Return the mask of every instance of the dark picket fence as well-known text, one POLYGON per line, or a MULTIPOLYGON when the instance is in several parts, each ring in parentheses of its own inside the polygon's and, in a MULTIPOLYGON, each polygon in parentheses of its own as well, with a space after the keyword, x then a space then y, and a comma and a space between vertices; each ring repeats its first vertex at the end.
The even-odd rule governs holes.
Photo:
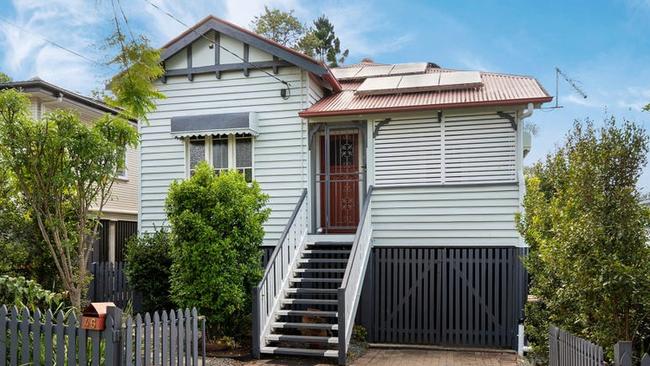
POLYGON ((94 278, 89 287, 89 297, 91 302, 113 302, 117 307, 124 308, 131 306, 136 313, 142 311, 141 294, 130 289, 125 272, 126 262, 92 262, 90 270, 94 278))
POLYGON ((569 333, 556 327, 551 327, 549 331, 549 366, 603 366, 603 348, 586 340, 569 333))
MULTIPOLYGON (((556 327, 552 325, 549 329, 549 366, 603 366, 608 364, 604 360, 602 347, 556 327)), ((614 355, 613 366, 633 366, 633 353, 632 342, 619 341, 614 347, 614 355)), ((650 366, 650 355, 646 353, 634 364, 642 366, 650 366)))
POLYGON ((43 365, 47 366, 58 365, 74 366, 79 365, 128 365, 196 366, 205 364, 205 319, 198 316, 196 309, 189 309, 149 314, 123 317, 119 308, 109 308, 105 330, 99 331, 82 329, 76 316, 72 313, 66 315, 62 312, 53 313, 49 310, 44 313, 37 311, 32 314, 25 308, 19 311, 16 307, 1 306, 0 311, 0 365, 43 365))

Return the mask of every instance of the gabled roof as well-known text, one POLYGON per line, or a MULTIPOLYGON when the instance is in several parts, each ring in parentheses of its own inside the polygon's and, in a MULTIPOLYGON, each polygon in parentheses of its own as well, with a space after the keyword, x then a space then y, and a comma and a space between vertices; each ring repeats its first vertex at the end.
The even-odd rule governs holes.
POLYGON ((37 77, 32 79, 24 81, 16 81, 5 83, 0 83, 0 90, 5 89, 20 89, 25 92, 29 93, 41 90, 50 94, 55 98, 61 96, 75 102, 99 111, 103 113, 109 113, 115 115, 119 114, 120 110, 112 107, 99 100, 76 93, 45 81, 37 77))
POLYGON ((259 35, 251 31, 229 22, 211 15, 209 15, 173 39, 163 46, 163 50, 161 54, 161 60, 164 61, 177 53, 190 44, 210 31, 215 31, 235 39, 266 52, 305 70, 325 79, 332 87, 336 91, 340 90, 340 85, 327 66, 320 62, 304 54, 259 35))
MULTIPOLYGON (((479 88, 402 93, 396 92, 391 94, 375 95, 362 95, 355 93, 364 80, 341 80, 343 91, 326 97, 299 114, 302 117, 317 117, 400 112, 470 107, 491 106, 524 105, 531 103, 537 105, 551 101, 552 98, 536 79, 532 77, 485 72, 480 72, 483 85, 479 88)), ((431 64, 424 73, 452 72, 456 70, 443 69, 431 64)))

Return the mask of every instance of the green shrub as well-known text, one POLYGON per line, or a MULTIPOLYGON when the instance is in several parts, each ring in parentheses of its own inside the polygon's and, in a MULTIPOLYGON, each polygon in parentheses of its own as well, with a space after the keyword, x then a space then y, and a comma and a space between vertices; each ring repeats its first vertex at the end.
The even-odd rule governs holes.
POLYGON ((352 340, 358 343, 366 343, 368 338, 368 333, 366 329, 366 328, 360 325, 354 325, 352 333, 352 340))
POLYGON ((638 180, 646 163, 650 138, 642 128, 630 122, 617 124, 611 117, 598 129, 590 122, 576 123, 562 146, 530 169, 526 182, 526 193, 523 212, 518 218, 518 229, 531 248, 525 262, 531 278, 530 293, 539 299, 539 303, 527 306, 526 325, 534 356, 543 359, 546 351, 548 325, 553 324, 574 334, 604 347, 608 357, 612 357, 612 347, 619 340, 639 341, 650 338, 642 325, 650 319, 650 251, 647 227, 650 222, 650 210, 639 203, 638 180))
POLYGON ((22 277, 13 277, 5 275, 0 275, 0 304, 21 306, 25 306, 31 310, 37 309, 58 308, 63 302, 64 294, 52 292, 44 289, 36 282, 22 277))
POLYGON ((225 336, 243 337, 250 329, 251 289, 259 280, 262 274, 260 246, 264 236, 263 224, 271 212, 265 208, 268 196, 262 193, 257 183, 248 184, 240 173, 233 171, 224 172, 217 176, 207 163, 201 163, 192 177, 186 181, 172 183, 166 203, 166 209, 172 230, 171 254, 172 258, 171 287, 172 298, 179 307, 195 307, 206 317, 213 336, 225 336))
POLYGON ((170 255, 170 237, 168 232, 163 229, 138 237, 134 237, 127 243, 126 256, 127 265, 125 270, 129 285, 134 291, 141 292, 143 311, 148 312, 159 310, 167 310, 173 308, 170 295, 170 270, 172 261, 170 255))

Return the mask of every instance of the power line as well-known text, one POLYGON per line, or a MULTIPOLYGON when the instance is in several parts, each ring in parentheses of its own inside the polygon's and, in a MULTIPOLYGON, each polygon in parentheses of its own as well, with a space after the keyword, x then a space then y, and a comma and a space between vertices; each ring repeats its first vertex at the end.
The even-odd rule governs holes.
POLYGON ((12 26, 22 31, 33 35, 40 38, 46 42, 54 46, 72 54, 94 64, 102 66, 107 66, 82 54, 78 52, 61 45, 59 43, 52 41, 45 37, 33 31, 29 30, 24 27, 20 26, 9 21, 5 17, 0 16, 0 21, 12 26))
POLYGON ((185 27, 189 29, 196 34, 205 39, 214 46, 217 46, 240 60, 244 63, 247 64, 253 68, 258 70, 273 78, 279 82, 290 88, 289 82, 285 81, 252 63, 251 63, 227 48, 216 42, 205 35, 198 32, 194 29, 178 18, 171 13, 161 8, 150 0, 143 0, 150 5, 177 22, 185 27))

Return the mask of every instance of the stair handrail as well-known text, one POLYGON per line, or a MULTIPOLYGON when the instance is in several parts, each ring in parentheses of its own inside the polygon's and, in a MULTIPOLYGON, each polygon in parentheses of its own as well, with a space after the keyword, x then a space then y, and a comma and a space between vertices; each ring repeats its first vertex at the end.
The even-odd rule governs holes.
POLYGON ((368 261, 370 255, 373 229, 370 211, 370 206, 372 197, 373 187, 371 184, 368 188, 359 223, 355 235, 349 258, 341 285, 338 289, 338 312, 339 364, 344 365, 346 362, 347 351, 351 337, 354 320, 359 301, 368 261))
POLYGON ((299 257, 307 234, 309 224, 308 220, 307 189, 303 189, 302 193, 288 221, 278 242, 269 259, 263 276, 258 285, 253 288, 253 354, 256 358, 260 357, 261 348, 273 320, 272 316, 279 308, 282 295, 288 285, 289 279, 299 257))

